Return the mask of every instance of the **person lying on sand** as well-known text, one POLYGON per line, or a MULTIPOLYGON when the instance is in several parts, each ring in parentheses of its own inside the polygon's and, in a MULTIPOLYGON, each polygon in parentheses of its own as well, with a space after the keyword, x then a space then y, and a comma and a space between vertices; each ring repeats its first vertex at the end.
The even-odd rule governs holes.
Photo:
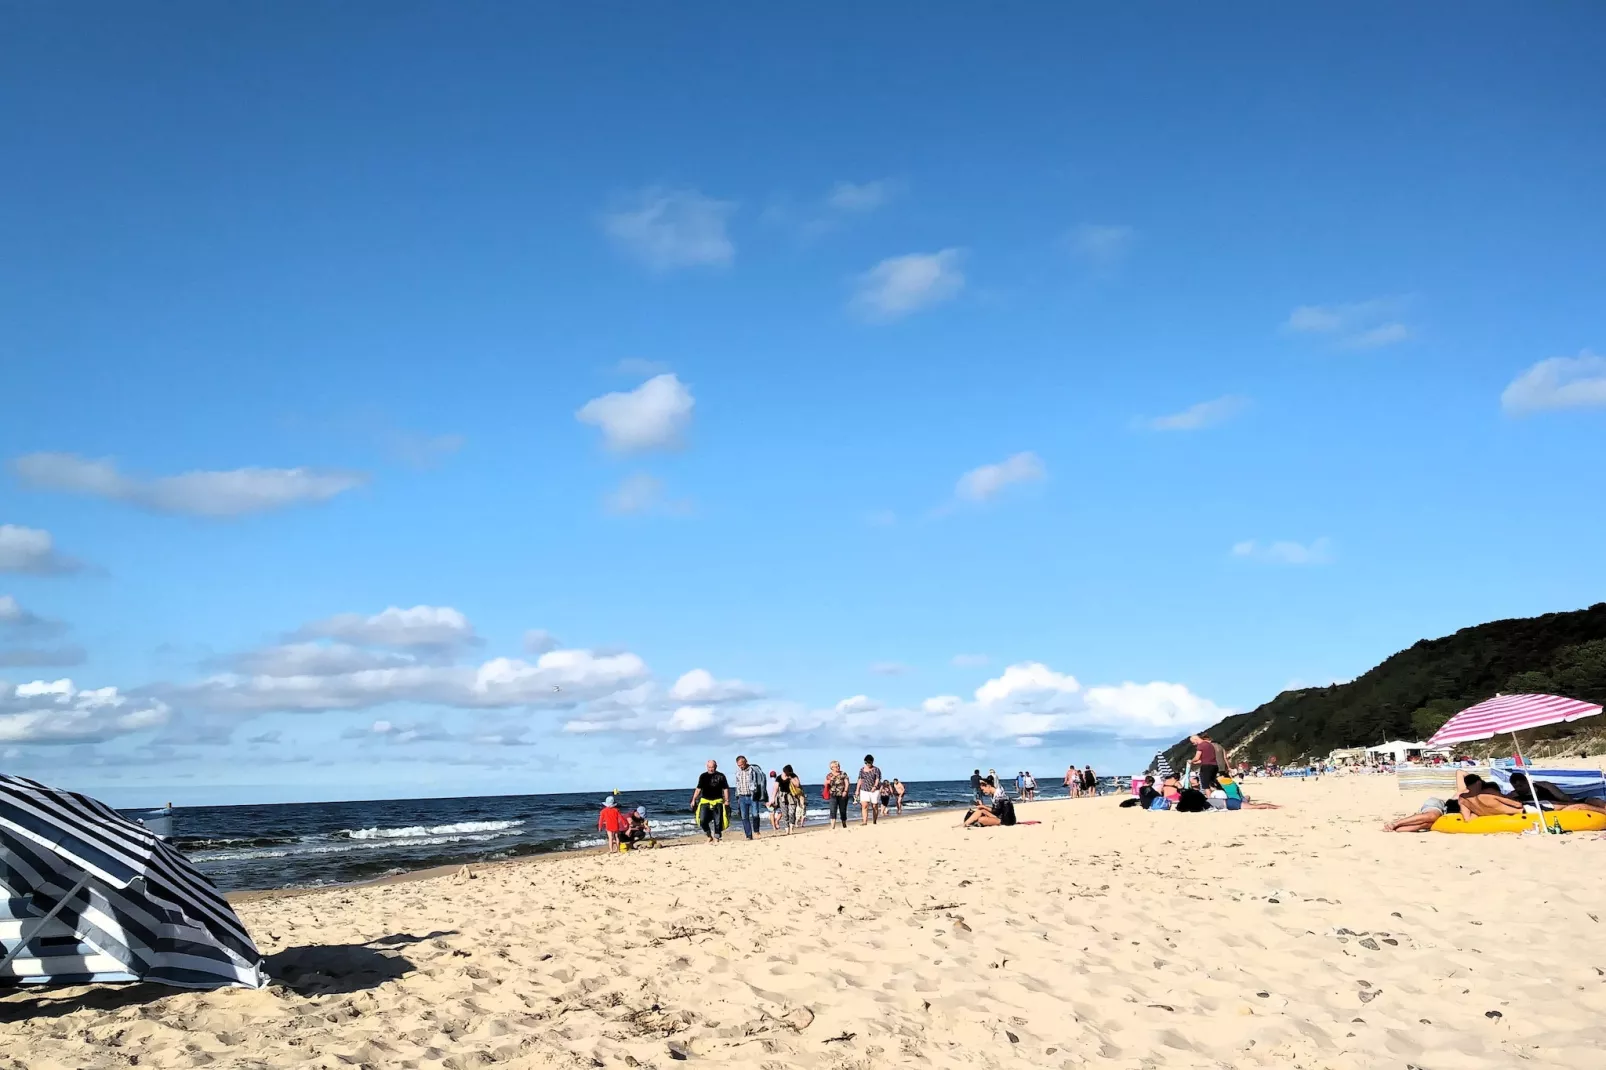
MULTIPOLYGON (((1510 777, 1511 791, 1502 794, 1496 786, 1482 782, 1485 788, 1476 794, 1467 793, 1460 796, 1460 811, 1463 817, 1472 817, 1522 814, 1525 806, 1531 807, 1536 791, 1542 809, 1548 811, 1565 811, 1569 810, 1606 813, 1606 801, 1599 798, 1575 800, 1552 785, 1544 782, 1530 782, 1525 772, 1513 772, 1510 777)), ((1470 774, 1465 775, 1470 779, 1479 779, 1470 774)))
POLYGON ((1402 832, 1428 832, 1438 819, 1448 813, 1467 813, 1462 807, 1468 796, 1480 796, 1487 793, 1499 798, 1499 790, 1497 786, 1487 782, 1474 773, 1464 772, 1458 775, 1460 790, 1457 795, 1449 798, 1432 798, 1425 801, 1416 813, 1404 816, 1385 823, 1383 827, 1387 831, 1402 832))

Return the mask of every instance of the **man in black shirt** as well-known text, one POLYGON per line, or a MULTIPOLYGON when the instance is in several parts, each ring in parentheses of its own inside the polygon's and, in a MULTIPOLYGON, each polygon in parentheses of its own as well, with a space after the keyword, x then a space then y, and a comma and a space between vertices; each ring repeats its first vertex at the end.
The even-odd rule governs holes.
POLYGON ((691 806, 696 816, 697 823, 712 844, 722 838, 722 832, 728 821, 728 811, 730 792, 728 781, 724 774, 718 771, 716 761, 711 759, 706 762, 706 771, 700 776, 691 800, 691 806))
POLYGON ((981 787, 983 779, 978 769, 975 769, 970 779, 970 784, 974 801, 978 803, 982 802, 982 792, 981 787))

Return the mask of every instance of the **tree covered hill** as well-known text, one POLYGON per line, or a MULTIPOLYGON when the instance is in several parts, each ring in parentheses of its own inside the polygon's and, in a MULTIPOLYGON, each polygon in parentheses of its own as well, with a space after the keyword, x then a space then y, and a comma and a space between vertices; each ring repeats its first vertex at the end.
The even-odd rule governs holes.
MULTIPOLYGON (((1447 637, 1421 641, 1348 683, 1285 692, 1252 711, 1227 717, 1206 731, 1230 749, 1233 761, 1262 762, 1270 754, 1286 764, 1307 757, 1321 757, 1336 748, 1375 745, 1390 739, 1426 739, 1457 711, 1500 693, 1543 692, 1606 704, 1606 605, 1606 601, 1582 610, 1491 622, 1463 629, 1447 637)), ((1575 726, 1559 726, 1534 733, 1537 738, 1565 736, 1573 732, 1606 727, 1586 721, 1575 726)), ((1167 751, 1167 758, 1177 769, 1193 755, 1185 739, 1167 751)))

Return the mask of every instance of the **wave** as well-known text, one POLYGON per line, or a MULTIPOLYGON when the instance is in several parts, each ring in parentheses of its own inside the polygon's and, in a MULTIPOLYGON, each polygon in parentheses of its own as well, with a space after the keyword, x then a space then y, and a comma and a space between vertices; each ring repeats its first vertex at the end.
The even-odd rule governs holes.
POLYGON ((258 859, 347 854, 358 851, 395 850, 402 851, 420 847, 460 843, 486 843, 503 837, 495 833, 482 833, 442 836, 425 836, 403 840, 392 839, 372 841, 361 841, 321 845, 301 843, 266 849, 199 851, 189 856, 193 862, 232 862, 258 859))
POLYGON ((334 838, 358 840, 415 839, 464 833, 500 832, 522 826, 523 822, 516 820, 495 820, 491 821, 471 821, 435 826, 413 826, 397 828, 383 828, 379 827, 341 830, 333 834, 334 838))
POLYGON ((170 845, 187 854, 194 852, 281 846, 300 842, 300 837, 291 835, 284 836, 261 836, 235 839, 198 837, 175 837, 169 841, 170 845))

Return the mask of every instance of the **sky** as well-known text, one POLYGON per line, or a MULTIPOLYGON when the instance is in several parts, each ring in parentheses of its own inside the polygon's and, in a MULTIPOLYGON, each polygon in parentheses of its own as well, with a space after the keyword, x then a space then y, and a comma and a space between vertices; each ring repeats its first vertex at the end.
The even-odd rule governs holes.
POLYGON ((1594 5, 1392 4, 1177 6, 928 3, 759 5, 226 4, 7 6, 0 50, 0 682, 0 767, 133 806, 689 786, 706 757, 792 763, 810 779, 873 750, 887 776, 961 779, 977 766, 1054 778, 1071 762, 1115 773, 1142 767, 1157 747, 1292 688, 1347 680, 1415 641, 1488 620, 1578 608, 1606 598, 1606 66, 1606 11, 1594 5))

